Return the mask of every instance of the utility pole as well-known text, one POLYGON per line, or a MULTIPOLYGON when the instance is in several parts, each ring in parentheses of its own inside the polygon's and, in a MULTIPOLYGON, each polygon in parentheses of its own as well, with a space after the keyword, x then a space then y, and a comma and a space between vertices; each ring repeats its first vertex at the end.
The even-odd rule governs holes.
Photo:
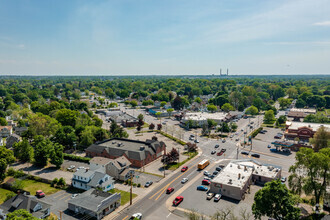
POLYGON ((131 184, 130 191, 130 205, 132 205, 132 189, 133 183, 132 185, 133 175, 131 171, 130 180, 130 186, 131 184))
POLYGON ((62 211, 59 211, 60 215, 60 220, 62 220, 62 211))

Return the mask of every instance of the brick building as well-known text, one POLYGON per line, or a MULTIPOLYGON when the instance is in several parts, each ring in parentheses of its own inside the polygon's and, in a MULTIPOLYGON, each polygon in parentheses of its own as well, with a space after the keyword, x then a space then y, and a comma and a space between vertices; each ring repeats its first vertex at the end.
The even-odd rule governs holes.
POLYGON ((92 145, 86 149, 86 155, 90 157, 107 157, 105 158, 115 159, 123 156, 127 158, 133 167, 141 167, 155 160, 163 155, 163 153, 166 153, 166 146, 164 142, 160 142, 155 140, 149 140, 143 141, 133 140, 118 138, 112 138, 114 139, 109 139, 92 145))
POLYGON ((311 138, 312 138, 319 127, 324 126, 330 129, 330 125, 326 124, 313 123, 295 122, 286 121, 286 130, 284 134, 285 138, 290 140, 294 140, 295 138, 299 138, 299 140, 304 140, 308 141, 310 137, 311 138))

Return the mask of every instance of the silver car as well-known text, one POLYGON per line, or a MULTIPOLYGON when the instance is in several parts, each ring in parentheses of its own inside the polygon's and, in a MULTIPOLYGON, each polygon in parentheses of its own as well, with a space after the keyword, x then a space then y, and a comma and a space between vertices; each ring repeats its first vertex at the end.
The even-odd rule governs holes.
POLYGON ((183 184, 187 182, 188 180, 188 178, 183 178, 181 182, 183 184))

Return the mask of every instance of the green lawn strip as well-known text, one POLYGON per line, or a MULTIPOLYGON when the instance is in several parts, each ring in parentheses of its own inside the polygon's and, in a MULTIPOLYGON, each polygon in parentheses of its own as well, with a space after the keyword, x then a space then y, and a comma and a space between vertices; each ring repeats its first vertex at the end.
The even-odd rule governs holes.
POLYGON ((137 172, 146 174, 151 175, 152 175, 163 178, 165 176, 157 174, 148 172, 144 172, 136 171, 137 172))
POLYGON ((166 169, 170 170, 174 170, 178 168, 182 165, 186 163, 188 161, 195 157, 198 153, 199 152, 186 152, 183 154, 188 155, 189 155, 189 157, 183 161, 179 163, 175 163, 167 165, 166 168, 166 169))
MULTIPOLYGON (((130 201, 130 192, 123 191, 115 188, 116 189, 112 189, 108 192, 113 193, 120 193, 121 195, 121 205, 124 205, 130 201)), ((132 198, 133 200, 136 196, 137 198, 137 194, 132 193, 132 198)))
POLYGON ((40 182, 34 180, 24 179, 26 180, 22 180, 23 188, 23 190, 28 191, 32 194, 30 195, 35 195, 35 194, 37 190, 41 190, 47 195, 53 194, 61 190, 61 189, 54 188, 49 185, 51 184, 48 184, 40 182))
POLYGON ((8 194, 12 194, 14 192, 1 188, 0 189, 0 203, 1 205, 4 201, 5 202, 6 199, 8 194))

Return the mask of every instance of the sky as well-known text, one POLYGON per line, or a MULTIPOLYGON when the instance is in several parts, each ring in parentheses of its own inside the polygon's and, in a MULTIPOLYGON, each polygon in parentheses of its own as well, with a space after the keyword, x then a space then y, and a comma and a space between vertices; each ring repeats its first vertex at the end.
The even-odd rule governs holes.
POLYGON ((228 67, 230 75, 313 74, 330 74, 330 0, 176 0, 126 0, 98 1, 76 0, 9 0, 0 0, 0 75, 200 75, 219 74, 220 67, 224 73, 228 67))

